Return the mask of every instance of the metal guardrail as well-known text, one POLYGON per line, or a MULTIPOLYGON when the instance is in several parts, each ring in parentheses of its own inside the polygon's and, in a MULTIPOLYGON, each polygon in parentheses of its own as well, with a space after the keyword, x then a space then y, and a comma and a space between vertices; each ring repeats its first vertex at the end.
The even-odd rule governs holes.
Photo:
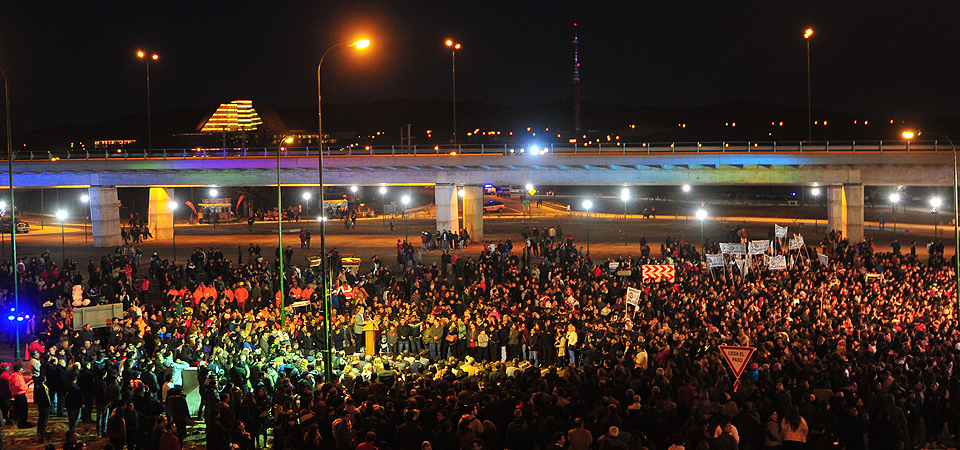
MULTIPOLYGON (((787 142, 773 141, 653 142, 580 146, 573 144, 550 144, 542 147, 534 145, 524 146, 513 144, 488 145, 454 144, 425 146, 421 145, 405 146, 400 145, 370 146, 324 147, 324 157, 375 156, 498 156, 593 155, 656 155, 679 154, 770 154, 879 153, 948 152, 952 151, 949 144, 939 141, 898 141, 886 142, 882 141, 834 141, 814 142, 792 141, 787 142)), ((304 158, 317 157, 318 147, 290 147, 283 149, 258 147, 254 148, 135 149, 108 149, 89 151, 49 151, 45 152, 21 151, 16 153, 15 161, 102 160, 235 159, 262 159, 279 157, 288 158, 304 158)))

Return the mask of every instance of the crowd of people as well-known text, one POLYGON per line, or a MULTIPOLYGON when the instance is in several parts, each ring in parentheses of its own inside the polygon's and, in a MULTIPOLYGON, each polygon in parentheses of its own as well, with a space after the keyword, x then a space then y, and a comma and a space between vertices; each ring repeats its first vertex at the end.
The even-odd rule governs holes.
POLYGON ((446 249, 438 263, 424 265, 417 246, 398 242, 398 265, 391 268, 377 257, 359 271, 341 266, 339 256, 330 257, 331 330, 324 329, 319 270, 288 263, 279 274, 280 248, 272 259, 251 248, 247 261, 227 259, 218 248, 196 249, 185 262, 152 258, 146 275, 130 251, 120 251, 82 269, 72 260, 59 267, 48 255, 0 265, 0 296, 9 303, 14 272, 20 277, 20 298, 34 313, 24 359, 1 364, 0 409, 9 426, 36 427, 40 439, 66 440, 65 449, 78 448, 78 423, 91 422, 110 448, 179 450, 191 422, 203 422, 206 448, 346 449, 590 449, 629 448, 655 450, 919 449, 960 435, 960 374, 954 374, 960 353, 955 276, 941 251, 926 259, 912 251, 876 252, 871 242, 852 243, 831 232, 816 250, 830 257, 826 263, 802 248, 786 270, 771 270, 762 264, 708 270, 694 244, 668 237, 654 256, 643 238, 644 255, 595 260, 557 227, 522 232, 516 248, 509 240, 464 250, 446 249), (73 288, 96 293, 99 302, 122 302, 125 314, 109 323, 74 328, 73 288), (736 380, 717 348, 723 344, 756 348, 743 375, 736 380), (673 264, 674 281, 644 281, 638 269, 643 264, 673 264), (68 416, 67 435, 51 437, 45 428, 50 414, 68 416), (626 289, 638 288, 642 294, 636 307, 626 305, 626 289), (367 349, 364 333, 373 325, 375 349, 367 349), (27 389, 33 390, 35 412, 27 413, 27 389), (323 378, 328 353, 334 376, 323 378))

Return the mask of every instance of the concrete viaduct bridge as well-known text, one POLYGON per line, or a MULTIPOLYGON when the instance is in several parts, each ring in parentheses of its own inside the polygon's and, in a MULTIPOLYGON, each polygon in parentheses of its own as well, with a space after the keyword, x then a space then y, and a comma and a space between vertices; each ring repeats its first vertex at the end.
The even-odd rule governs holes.
MULTIPOLYGON (((864 186, 903 185, 952 186, 954 180, 952 147, 943 142, 723 142, 645 143, 630 145, 579 147, 572 144, 541 147, 510 144, 493 146, 401 146, 324 148, 324 185, 434 185, 438 229, 454 229, 458 223, 457 185, 465 186, 464 222, 471 236, 482 240, 482 185, 486 183, 521 185, 682 185, 822 185, 827 193, 828 225, 856 241, 863 237, 864 186)), ((277 186, 278 171, 284 186, 318 186, 318 155, 317 148, 247 149, 108 150, 79 153, 19 153, 13 165, 14 188, 61 187, 88 187, 95 247, 121 245, 117 187, 150 187, 149 223, 154 235, 162 239, 172 236, 173 216, 166 206, 170 198, 169 187, 198 186, 277 186)))

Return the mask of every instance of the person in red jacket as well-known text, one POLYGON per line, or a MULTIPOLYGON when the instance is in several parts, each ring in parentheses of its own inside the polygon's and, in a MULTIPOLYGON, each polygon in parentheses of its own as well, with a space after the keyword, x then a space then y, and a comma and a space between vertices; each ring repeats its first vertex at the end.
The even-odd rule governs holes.
POLYGON ((35 425, 27 420, 27 410, 28 406, 26 393, 28 388, 23 375, 23 367, 21 361, 17 360, 13 366, 12 372, 10 374, 9 385, 10 393, 13 398, 13 411, 18 421, 17 428, 30 428, 35 425))

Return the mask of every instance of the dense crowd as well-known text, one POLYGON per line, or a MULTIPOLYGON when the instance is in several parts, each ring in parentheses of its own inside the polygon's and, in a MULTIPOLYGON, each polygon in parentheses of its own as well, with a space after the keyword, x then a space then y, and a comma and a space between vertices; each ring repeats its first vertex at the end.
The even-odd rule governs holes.
POLYGON ((152 256, 145 274, 135 255, 123 250, 82 267, 70 260, 61 268, 46 255, 0 266, 0 294, 9 302, 13 271, 20 272, 21 300, 34 310, 25 360, 3 364, 0 406, 9 426, 36 427, 41 439, 47 437, 45 422, 50 414, 69 416, 65 448, 73 448, 79 421, 96 421, 96 431, 115 449, 179 449, 192 416, 184 387, 196 375, 201 403, 195 420, 204 422, 207 448, 372 449, 554 449, 629 448, 659 450, 917 449, 956 434, 960 416, 960 377, 953 372, 959 350, 954 274, 936 243, 925 261, 911 252, 876 253, 871 242, 852 243, 831 232, 818 249, 830 257, 825 265, 807 247, 793 252, 788 270, 771 271, 762 264, 707 270, 699 263, 701 256, 693 244, 669 237, 652 255, 644 237, 637 255, 596 262, 553 226, 541 232, 524 230, 516 246, 509 241, 444 252, 438 264, 422 265, 421 247, 398 242, 398 266, 390 268, 377 257, 359 269, 344 267, 335 251, 331 254, 333 379, 323 380, 324 331, 317 269, 295 264, 287 250, 266 257, 254 245, 230 261, 216 248, 195 250, 188 260, 175 263, 152 256), (102 328, 93 323, 74 331, 72 305, 78 292, 93 303, 123 302, 125 315, 102 328), (717 347, 723 344, 756 347, 738 388, 717 347), (644 282, 637 267, 650 263, 674 265, 676 281, 644 282), (290 307, 281 323, 278 262, 284 257, 284 304, 310 300, 305 306, 290 307), (377 356, 365 356, 364 326, 373 324, 377 356), (27 422, 26 390, 32 389, 40 424, 27 422), (636 309, 624 302, 627 287, 639 288, 642 296, 636 309))

